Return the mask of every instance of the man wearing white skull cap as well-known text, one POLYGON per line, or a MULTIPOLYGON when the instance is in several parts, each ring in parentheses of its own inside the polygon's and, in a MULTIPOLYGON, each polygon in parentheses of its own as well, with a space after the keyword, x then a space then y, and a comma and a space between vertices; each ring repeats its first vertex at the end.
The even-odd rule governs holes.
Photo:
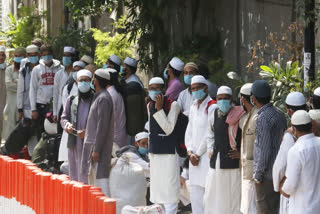
POLYGON ((319 213, 320 205, 320 181, 319 177, 320 173, 320 139, 312 133, 312 122, 308 113, 303 110, 297 110, 292 116, 291 122, 293 134, 298 139, 290 149, 287 156, 287 165, 285 173, 285 180, 283 184, 280 188, 281 194, 289 198, 289 205, 288 214, 314 214, 319 213))
POLYGON ((149 123, 150 133, 149 137, 150 179, 150 201, 154 203, 164 204, 167 213, 177 213, 179 198, 180 185, 179 181, 180 175, 179 160, 176 151, 176 138, 178 137, 173 135, 173 131, 177 121, 180 110, 178 103, 168 97, 163 95, 164 85, 164 81, 159 77, 154 77, 149 82, 149 96, 151 100, 147 107, 148 109, 149 123))
MULTIPOLYGON (((292 128, 288 128, 288 129, 284 134, 280 147, 280 148, 273 166, 272 177, 273 175, 273 184, 275 192, 279 192, 281 184, 284 178, 287 165, 287 158, 288 152, 295 142, 295 137, 293 134, 292 128)), ((295 111, 302 110, 306 110, 306 100, 303 94, 299 92, 292 92, 287 95, 286 102, 286 109, 287 113, 291 118, 295 111)), ((280 198, 280 207, 279 214, 288 214, 289 199, 281 195, 280 198)))
POLYGON ((316 136, 320 136, 320 100, 320 87, 319 87, 315 89, 313 94, 310 98, 309 103, 311 104, 309 112, 309 114, 311 117, 313 121, 313 130, 316 136))
POLYGON ((0 46, 0 140, 2 139, 3 117, 3 112, 6 102, 6 94, 5 77, 5 70, 7 66, 5 62, 6 57, 5 48, 4 46, 0 46))
POLYGON ((207 150, 207 143, 206 138, 208 127, 208 116, 213 112, 216 107, 216 101, 212 100, 208 94, 208 88, 206 79, 200 75, 194 75, 191 81, 191 90, 194 101, 190 108, 188 125, 185 134, 185 144, 187 149, 189 161, 189 165, 190 199, 193 213, 204 213, 203 201, 205 189, 205 181, 209 168, 209 158, 207 150))
POLYGON ((246 112, 239 106, 232 106, 232 91, 230 87, 226 86, 221 86, 217 92, 217 103, 218 107, 209 116, 207 140, 210 157, 210 167, 206 181, 205 196, 204 195, 205 213, 211 213, 214 211, 217 213, 240 214, 241 190, 241 179, 240 164, 241 132, 239 125, 239 120, 246 112))
POLYGON ((122 70, 120 71, 122 76, 124 77, 126 83, 135 82, 139 84, 142 88, 144 88, 142 83, 138 76, 136 74, 137 69, 137 65, 138 61, 137 60, 130 57, 126 57, 123 63, 124 65, 122 70))
POLYGON ((81 182, 88 183, 88 175, 81 171, 81 162, 83 150, 83 146, 86 126, 89 112, 93 98, 93 93, 90 87, 92 76, 91 72, 83 69, 78 72, 77 75, 78 92, 76 95, 72 95, 67 98, 66 104, 63 112, 61 116, 61 125, 64 130, 60 145, 59 154, 68 152, 67 158, 69 165, 69 175, 71 180, 75 180, 81 182))
POLYGON ((243 108, 246 112, 242 117, 239 122, 239 124, 242 130, 241 147, 241 175, 242 175, 241 182, 241 204, 240 209, 243 214, 257 214, 256 201, 255 184, 252 178, 253 176, 253 158, 254 142, 256 137, 255 133, 257 113, 258 111, 257 107, 253 106, 250 100, 252 83, 246 83, 241 87, 240 92, 240 103, 243 108))
POLYGON ((173 100, 177 100, 180 93, 180 92, 184 90, 184 86, 183 85, 179 79, 180 74, 183 72, 184 67, 184 63, 179 58, 175 57, 168 63, 168 64, 165 70, 164 71, 164 78, 168 80, 168 87, 165 94, 167 96, 173 100))

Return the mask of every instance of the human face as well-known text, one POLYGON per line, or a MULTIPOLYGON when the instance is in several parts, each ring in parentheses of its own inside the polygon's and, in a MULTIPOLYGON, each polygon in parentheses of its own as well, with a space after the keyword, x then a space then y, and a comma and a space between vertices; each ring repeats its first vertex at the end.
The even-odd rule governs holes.
POLYGON ((218 95, 217 96, 217 101, 222 100, 231 100, 231 96, 227 94, 220 94, 218 95))
POLYGON ((25 54, 23 53, 14 53, 14 57, 25 57, 25 54))
POLYGON ((79 77, 77 82, 89 82, 92 80, 88 77, 86 76, 82 76, 80 77, 79 77))
POLYGON ((202 89, 206 89, 204 91, 206 92, 207 87, 203 84, 199 83, 195 83, 191 85, 191 92, 197 91, 202 89))
POLYGON ((75 72, 81 70, 81 67, 77 66, 76 66, 74 67, 73 68, 74 73, 75 72))
POLYGON ((72 57, 72 53, 66 52, 65 53, 64 51, 63 56, 68 57, 72 57))
POLYGON ((160 84, 151 84, 149 87, 149 91, 162 91, 163 86, 160 84))
POLYGON ((148 138, 144 138, 140 140, 139 139, 138 144, 139 146, 144 148, 148 148, 148 138))
POLYGON ((189 66, 189 67, 184 68, 184 73, 185 77, 187 75, 197 75, 198 73, 195 69, 189 66))
POLYGON ((4 63, 6 58, 6 54, 4 52, 0 52, 0 64, 4 63))
POLYGON ((52 55, 52 53, 48 51, 43 51, 42 53, 41 51, 41 56, 52 55))

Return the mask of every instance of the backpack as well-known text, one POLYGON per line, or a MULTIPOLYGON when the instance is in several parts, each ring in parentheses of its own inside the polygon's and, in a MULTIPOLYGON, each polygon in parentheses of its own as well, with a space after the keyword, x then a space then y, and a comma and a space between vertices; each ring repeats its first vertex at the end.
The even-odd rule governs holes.
POLYGON ((131 82, 127 83, 122 83, 123 98, 125 107, 126 119, 126 128, 128 135, 133 136, 134 136, 138 133, 144 130, 144 127, 147 120, 147 112, 145 102, 145 92, 143 88, 141 87, 139 83, 135 82, 131 82))

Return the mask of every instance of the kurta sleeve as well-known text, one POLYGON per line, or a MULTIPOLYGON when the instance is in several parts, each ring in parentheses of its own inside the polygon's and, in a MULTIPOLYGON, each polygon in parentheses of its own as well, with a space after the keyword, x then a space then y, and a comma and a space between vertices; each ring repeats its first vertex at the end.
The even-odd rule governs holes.
POLYGON ((37 76, 39 76, 38 72, 41 71, 36 68, 38 67, 35 67, 31 73, 30 89, 29 93, 31 109, 33 111, 37 110, 36 107, 36 103, 37 93, 39 85, 39 79, 41 79, 37 76))
POLYGON ((53 115, 56 116, 57 116, 58 107, 59 99, 60 84, 61 78, 60 78, 62 70, 59 70, 59 71, 56 75, 54 79, 53 96, 53 115))
POLYGON ((95 144, 94 148, 94 152, 101 152, 103 147, 106 142, 106 139, 104 139, 105 134, 104 136, 100 133, 104 130, 108 130, 112 129, 113 130, 114 123, 113 116, 113 106, 111 96, 110 99, 106 100, 100 100, 97 104, 98 108, 96 113, 97 117, 97 122, 96 120, 97 126, 95 144))
MULTIPOLYGON (((63 129, 66 130, 67 126, 71 123, 70 111, 71 107, 70 97, 68 97, 66 103, 64 110, 61 116, 61 119, 60 123, 63 129)), ((75 126, 74 128, 76 128, 75 126)))
POLYGON ((212 113, 209 114, 208 119, 208 128, 206 140, 207 146, 207 151, 212 151, 213 149, 214 144, 215 140, 214 129, 214 116, 215 110, 213 110, 212 113))
POLYGON ((18 80, 17 93, 17 107, 19 111, 22 111, 23 109, 23 101, 24 103, 23 97, 24 89, 25 85, 24 87, 25 82, 23 74, 21 69, 20 68, 18 80))
POLYGON ((187 127, 185 134, 185 145, 187 149, 187 151, 190 151, 194 152, 196 151, 192 151, 192 111, 190 111, 188 124, 187 127), (191 117, 191 121, 190 119, 191 117))
POLYGON ((290 149, 288 154, 287 163, 287 167, 285 175, 286 175, 286 179, 283 185, 282 189, 286 194, 290 195, 294 194, 296 190, 300 180, 301 173, 302 167, 301 158, 296 152, 296 150, 294 150, 290 149))
POLYGON ((5 79, 6 87, 7 91, 13 92, 17 92, 17 79, 15 79, 13 74, 14 70, 14 68, 12 67, 8 67, 5 71, 5 79))
POLYGON ((150 177, 150 170, 149 163, 144 160, 136 154, 131 152, 127 153, 130 155, 130 162, 136 163, 140 165, 143 169, 146 177, 150 177))
POLYGON ((171 134, 173 131, 175 127, 175 125, 177 121, 178 116, 180 112, 180 108, 177 102, 175 101, 173 102, 172 102, 170 110, 167 116, 166 115, 163 109, 153 114, 154 119, 155 119, 161 128, 165 133, 167 136, 171 134))

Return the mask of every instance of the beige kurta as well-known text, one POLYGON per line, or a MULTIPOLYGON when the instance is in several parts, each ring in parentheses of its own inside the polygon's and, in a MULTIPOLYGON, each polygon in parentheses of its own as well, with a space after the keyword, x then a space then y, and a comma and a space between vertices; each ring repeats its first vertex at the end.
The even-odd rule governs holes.
POLYGON ((7 94, 6 99, 6 104, 3 113, 3 123, 2 138, 6 140, 7 138, 14 129, 18 120, 17 99, 17 84, 19 75, 19 71, 14 71, 14 66, 12 65, 8 67, 7 68, 5 72, 5 82, 7 94))
POLYGON ((5 77, 5 69, 0 69, 0 142, 2 138, 3 121, 3 112, 6 102, 6 94, 5 77))

